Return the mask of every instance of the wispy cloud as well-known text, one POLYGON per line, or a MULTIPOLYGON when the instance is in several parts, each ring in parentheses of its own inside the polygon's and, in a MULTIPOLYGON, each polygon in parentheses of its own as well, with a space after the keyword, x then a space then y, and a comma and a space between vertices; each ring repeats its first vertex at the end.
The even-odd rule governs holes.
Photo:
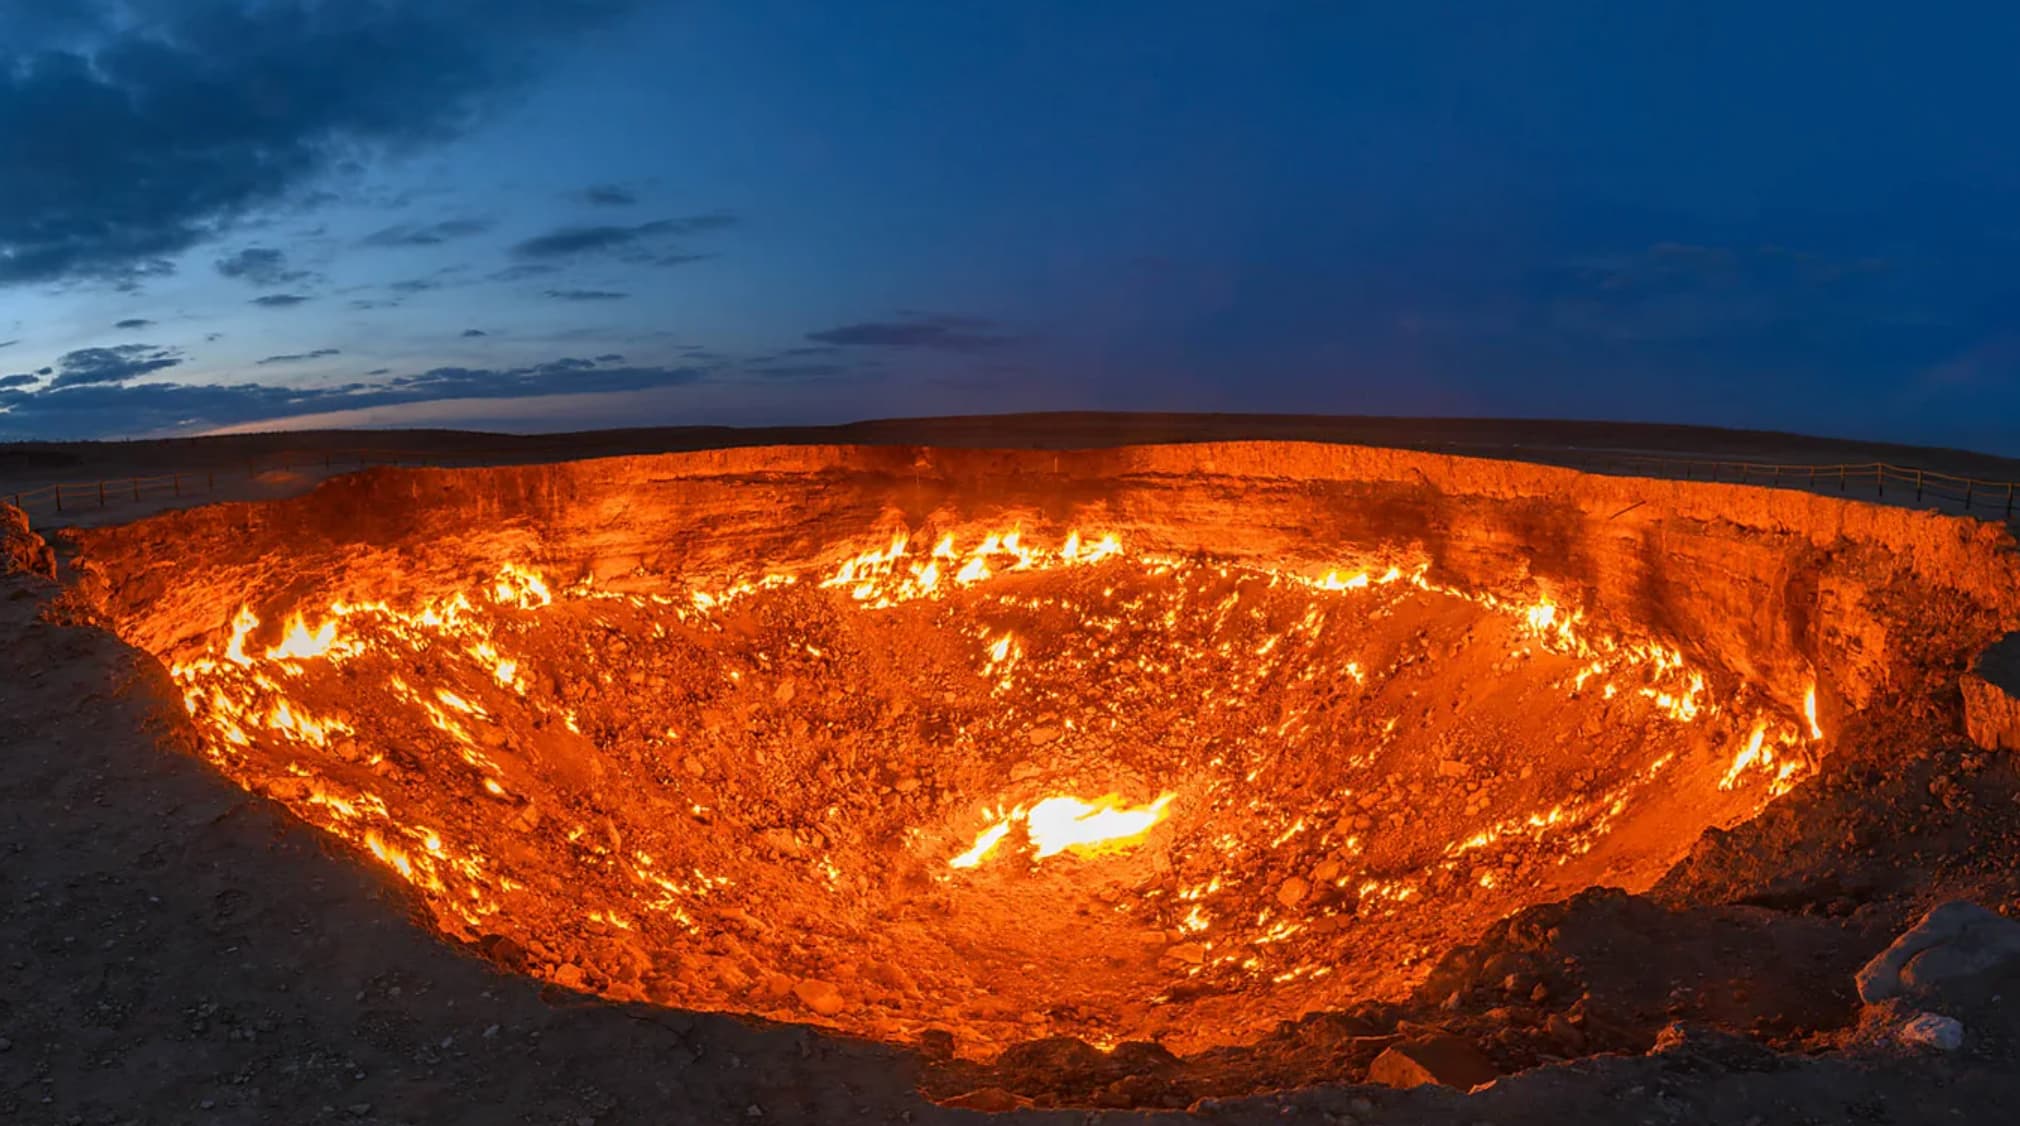
POLYGON ((496 224, 488 218, 459 218, 428 224, 399 224, 374 232, 360 241, 363 245, 379 247, 420 247, 431 246, 484 233, 496 224))
MULTIPOLYGON (((83 437, 206 428, 306 414, 451 399, 508 399, 551 395, 620 392, 679 386, 701 381, 708 373, 700 367, 608 364, 574 357, 563 357, 539 364, 514 368, 440 367, 408 375, 379 378, 391 374, 380 368, 371 380, 321 388, 302 388, 253 383, 233 385, 125 384, 126 375, 56 389, 0 391, 0 437, 51 436, 83 437)), ((107 371, 116 363, 146 362, 137 358, 85 361, 86 365, 107 371)))
POLYGON ((990 320, 946 314, 907 313, 902 320, 859 322, 807 334, 806 338, 821 344, 839 347, 937 351, 969 353, 993 350, 1013 343, 1015 338, 1003 333, 990 320))
POLYGON ((302 362, 341 354, 339 349, 325 348, 303 353, 268 356, 255 362, 260 366, 302 362))
POLYGON ((546 296, 558 300, 577 302, 608 301, 624 299, 630 297, 628 293, 590 289, 551 289, 546 291, 546 296))
POLYGON ((64 354, 56 363, 56 377, 51 384, 52 389, 91 384, 121 383, 181 364, 184 358, 177 350, 145 344, 128 344, 116 346, 81 349, 64 354))
POLYGON ((519 258, 541 260, 613 255, 629 260, 649 260, 664 254, 648 248, 656 243, 722 229, 734 225, 738 219, 725 211, 663 220, 632 226, 612 225, 563 227, 521 242, 512 248, 513 254, 519 258))
POLYGON ((273 248, 249 247, 217 260, 213 265, 220 275, 262 287, 273 287, 306 280, 313 276, 312 272, 291 268, 283 251, 273 248))

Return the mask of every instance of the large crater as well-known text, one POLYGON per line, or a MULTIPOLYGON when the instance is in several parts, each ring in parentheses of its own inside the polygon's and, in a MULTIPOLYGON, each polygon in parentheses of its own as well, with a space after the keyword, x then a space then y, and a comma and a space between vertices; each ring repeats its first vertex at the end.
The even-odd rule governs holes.
POLYGON ((1509 912, 1596 884, 1646 889, 1707 829, 1741 822, 1812 772, 1848 716, 1918 698, 2013 618, 1996 538, 1959 521, 1764 490, 1585 477, 1565 470, 1352 448, 1254 443, 1053 454, 866 448, 751 450, 499 469, 369 471, 280 504, 218 506, 77 535, 93 588, 122 634, 170 668, 205 756, 239 784, 270 796, 410 882, 439 931, 512 969, 607 997, 804 1021, 901 1042, 945 1032, 964 1056, 1057 1034, 1100 1045, 1154 1039, 1179 1052, 1244 1042, 1300 1013, 1404 995, 1444 952, 1509 912))

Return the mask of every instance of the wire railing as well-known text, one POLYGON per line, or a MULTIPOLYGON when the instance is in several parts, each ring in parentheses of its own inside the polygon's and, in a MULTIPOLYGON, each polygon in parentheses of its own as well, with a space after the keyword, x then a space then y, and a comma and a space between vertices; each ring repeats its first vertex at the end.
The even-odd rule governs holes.
MULTIPOLYGON (((1505 457, 1512 456, 1594 472, 1616 473, 1689 481, 1719 482, 1828 492, 2013 521, 2020 512, 2020 483, 1985 479, 1883 462, 1843 463, 1771 463, 1729 459, 1685 458, 1585 450, 1489 450, 1455 446, 1438 448, 1443 452, 1505 457)), ((228 465, 160 474, 47 484, 1 495, 29 514, 77 514, 145 500, 213 494, 222 482, 256 479, 267 472, 307 469, 333 471, 379 466, 560 460, 568 456, 560 451, 548 456, 523 449, 469 449, 419 454, 412 449, 353 448, 269 454, 228 465)))
POLYGON ((358 469, 374 466, 437 465, 452 461, 484 461, 513 456, 513 450, 466 450, 422 457, 410 450, 355 448, 330 450, 281 452, 220 466, 145 476, 114 477, 88 481, 52 483, 1 494, 8 502, 32 515, 38 512, 64 514, 94 511, 118 504, 216 493, 220 481, 255 480, 263 474, 308 469, 331 471, 358 469))
POLYGON ((1581 469, 1632 472, 1647 476, 1776 487, 1865 495, 1868 489, 1876 499, 1893 503, 1948 508, 1953 505, 1964 513, 1995 514, 2010 522, 2020 510, 2020 482, 1989 480, 1882 462, 1821 464, 1752 462, 1720 459, 1687 459, 1645 455, 1590 454, 1573 456, 1581 469))

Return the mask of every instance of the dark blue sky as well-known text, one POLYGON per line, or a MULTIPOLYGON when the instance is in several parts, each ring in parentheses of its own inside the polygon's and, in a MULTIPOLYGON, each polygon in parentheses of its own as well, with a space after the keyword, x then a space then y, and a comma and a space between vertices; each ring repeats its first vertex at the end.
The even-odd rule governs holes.
POLYGON ((1686 421, 2020 451, 2020 145, 2014 144, 2020 18, 2009 5, 1465 4, 539 0, 8 0, 0 9, 0 438, 130 435, 281 424, 438 424, 513 429, 698 422, 808 422, 903 414, 1083 407, 1541 416, 1686 421))

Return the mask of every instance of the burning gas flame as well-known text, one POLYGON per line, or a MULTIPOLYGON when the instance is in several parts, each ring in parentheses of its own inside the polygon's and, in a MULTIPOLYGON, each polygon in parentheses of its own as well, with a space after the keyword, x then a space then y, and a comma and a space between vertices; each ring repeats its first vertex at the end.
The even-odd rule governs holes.
POLYGON ((971 847, 948 861, 951 868, 964 869, 977 867, 1005 840, 1014 824, 1023 823, 1036 861, 1070 850, 1088 853, 1129 847, 1140 842, 1167 814, 1167 808, 1176 795, 1167 791, 1148 804, 1131 807, 1113 793, 1090 802, 1066 795, 1048 797, 1027 808, 1019 806, 981 831, 971 847))

